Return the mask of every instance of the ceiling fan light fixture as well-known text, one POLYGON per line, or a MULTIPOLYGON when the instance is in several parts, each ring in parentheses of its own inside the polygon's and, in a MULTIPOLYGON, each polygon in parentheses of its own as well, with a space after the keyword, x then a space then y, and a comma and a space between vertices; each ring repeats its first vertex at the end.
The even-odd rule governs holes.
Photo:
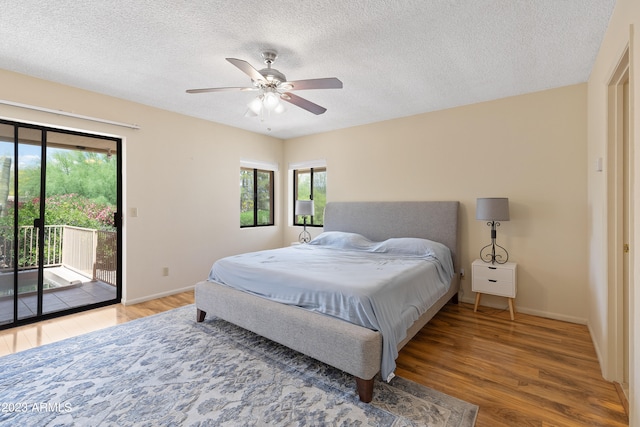
POLYGON ((262 109, 262 95, 255 98, 247 105, 250 111, 251 111, 256 114, 254 115, 258 115, 261 113, 262 109))
POLYGON ((276 92, 269 92, 265 93, 263 101, 262 101, 265 108, 270 111, 274 111, 279 104, 280 106, 280 102, 279 97, 276 92))
POLYGON ((281 102, 279 102, 277 106, 274 108, 273 112, 277 114, 280 114, 286 111, 284 104, 281 102))

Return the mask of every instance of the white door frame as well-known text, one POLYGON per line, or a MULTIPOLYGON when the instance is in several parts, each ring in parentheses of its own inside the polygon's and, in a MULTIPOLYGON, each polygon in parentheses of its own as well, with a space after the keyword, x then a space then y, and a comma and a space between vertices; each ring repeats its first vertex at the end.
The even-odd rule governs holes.
POLYGON ((633 242, 634 223, 633 218, 633 144, 630 143, 632 134, 632 120, 625 120, 625 112, 630 115, 630 108, 625 108, 625 82, 629 88, 630 72, 629 49, 628 45, 614 70, 608 86, 607 185, 608 287, 608 335, 611 339, 608 347, 610 356, 607 360, 608 379, 624 384, 629 380, 628 364, 629 360, 629 350, 628 346, 631 327, 629 323, 630 307, 630 297, 624 298, 626 280, 627 284, 634 283, 633 255, 635 250, 633 242), (625 154, 625 142, 628 146, 625 154), (625 179, 625 170, 629 179, 625 179), (626 254, 625 247, 629 248, 626 254))

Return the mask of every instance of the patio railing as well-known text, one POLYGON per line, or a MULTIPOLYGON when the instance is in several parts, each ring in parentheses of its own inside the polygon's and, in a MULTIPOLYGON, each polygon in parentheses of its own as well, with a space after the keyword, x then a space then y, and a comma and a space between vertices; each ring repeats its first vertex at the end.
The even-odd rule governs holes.
POLYGON ((92 277, 96 248, 96 235, 97 230, 77 227, 63 226, 64 239, 62 245, 62 251, 61 264, 68 268, 81 274, 87 277, 92 277))
MULTIPOLYGON (((43 251, 44 259, 44 267, 63 266, 94 280, 99 280, 114 285, 116 284, 117 259, 117 235, 115 231, 105 231, 62 225, 47 225, 45 229, 45 235, 43 251)), ((18 270, 37 268, 37 229, 31 226, 23 226, 19 228, 18 239, 18 270)), ((0 231, 0 270, 13 268, 14 262, 14 251, 12 229, 5 229, 0 231)))

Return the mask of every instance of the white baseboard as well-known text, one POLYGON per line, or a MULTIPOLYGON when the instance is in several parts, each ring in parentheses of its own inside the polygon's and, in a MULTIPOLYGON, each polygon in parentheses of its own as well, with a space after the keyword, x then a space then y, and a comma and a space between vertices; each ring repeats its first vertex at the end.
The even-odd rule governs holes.
MULTIPOLYGON (((588 320, 585 318, 581 318, 573 316, 569 316, 564 314, 555 313, 523 307, 517 306, 517 298, 516 301, 516 312, 531 315, 578 324, 588 325, 588 320)), ((485 306, 497 309, 501 309, 508 310, 508 304, 506 303, 503 305, 490 302, 485 304, 483 298, 481 306, 485 306)), ((475 304, 475 297, 473 298, 461 298, 460 301, 466 303, 475 304)), ((517 321, 517 314, 516 319, 517 321)))
POLYGON ((140 303, 167 296, 173 295, 184 292, 189 291, 194 289, 195 285, 192 285, 187 287, 179 289, 172 290, 164 292, 143 297, 129 300, 122 300, 121 303, 126 306, 140 303))

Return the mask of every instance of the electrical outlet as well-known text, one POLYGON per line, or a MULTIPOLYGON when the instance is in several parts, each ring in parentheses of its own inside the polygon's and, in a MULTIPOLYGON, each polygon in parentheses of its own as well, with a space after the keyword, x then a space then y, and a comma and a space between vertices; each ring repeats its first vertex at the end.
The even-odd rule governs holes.
POLYGON ((465 277, 465 270, 466 269, 462 268, 460 270, 460 279, 464 279, 465 277))
POLYGON ((164 267, 162 270, 162 275, 165 276, 169 276, 169 269, 168 267, 164 267))

